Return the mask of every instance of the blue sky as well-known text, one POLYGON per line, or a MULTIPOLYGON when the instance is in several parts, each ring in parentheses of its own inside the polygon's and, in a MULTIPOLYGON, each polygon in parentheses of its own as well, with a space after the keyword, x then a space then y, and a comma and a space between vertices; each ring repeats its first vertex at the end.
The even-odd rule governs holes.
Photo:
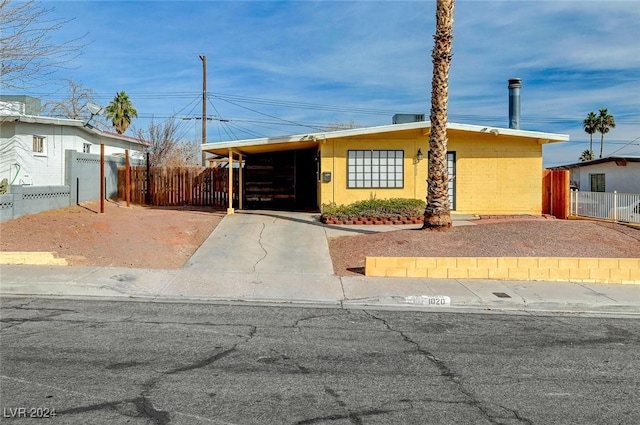
MULTIPOLYGON (((435 23, 435 1, 415 1, 46 1, 46 6, 55 8, 53 17, 75 18, 54 36, 54 40, 68 40, 87 33, 88 44, 68 68, 57 72, 57 79, 71 77, 94 91, 99 102, 107 105, 117 91, 126 90, 140 115, 129 132, 146 127, 151 116, 158 122, 172 117, 196 117, 201 115, 202 63, 198 55, 207 55, 208 115, 230 121, 209 123, 208 142, 311 132, 333 123, 355 122, 364 126, 390 124, 393 113, 429 113, 431 61, 435 23)), ((521 129, 570 134, 571 142, 544 147, 545 167, 575 162, 590 140, 580 125, 588 112, 607 107, 618 123, 605 138, 605 154, 640 155, 640 1, 463 1, 456 1, 454 51, 450 80, 449 118, 451 122, 508 127, 508 78, 523 78, 521 129)), ((53 84, 33 88, 27 93, 48 100, 63 97, 53 84)), ((200 121, 181 121, 181 135, 195 140, 200 137, 200 121)), ((596 133, 593 150, 600 144, 596 133)))

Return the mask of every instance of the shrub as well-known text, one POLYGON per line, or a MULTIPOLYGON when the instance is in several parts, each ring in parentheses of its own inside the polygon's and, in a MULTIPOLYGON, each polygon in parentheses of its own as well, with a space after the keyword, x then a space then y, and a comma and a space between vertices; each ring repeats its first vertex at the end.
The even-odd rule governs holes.
POLYGON ((334 203, 326 204, 322 204, 321 208, 323 217, 335 217, 342 220, 360 217, 377 217, 384 218, 407 217, 421 217, 426 206, 425 201, 417 199, 397 198, 391 198, 389 199, 371 199, 357 202, 347 205, 337 205, 334 203))

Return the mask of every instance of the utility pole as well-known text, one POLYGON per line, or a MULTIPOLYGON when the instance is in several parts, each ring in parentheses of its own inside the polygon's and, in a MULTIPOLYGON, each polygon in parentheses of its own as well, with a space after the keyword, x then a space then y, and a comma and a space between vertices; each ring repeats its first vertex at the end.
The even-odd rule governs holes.
MULTIPOLYGON (((206 65, 207 63, 205 55, 200 55, 203 65, 203 80, 202 103, 202 143, 203 145, 207 143, 207 108, 206 110, 207 97, 206 93, 207 89, 206 85, 207 81, 207 76, 206 65)), ((202 151, 202 165, 206 167, 206 155, 204 151, 202 151)))

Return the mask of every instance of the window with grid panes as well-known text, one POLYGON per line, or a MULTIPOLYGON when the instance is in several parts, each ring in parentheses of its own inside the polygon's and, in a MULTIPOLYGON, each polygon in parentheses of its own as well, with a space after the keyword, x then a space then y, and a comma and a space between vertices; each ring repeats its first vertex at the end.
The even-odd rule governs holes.
POLYGON ((347 188, 404 188, 404 150, 349 150, 347 160, 347 188))

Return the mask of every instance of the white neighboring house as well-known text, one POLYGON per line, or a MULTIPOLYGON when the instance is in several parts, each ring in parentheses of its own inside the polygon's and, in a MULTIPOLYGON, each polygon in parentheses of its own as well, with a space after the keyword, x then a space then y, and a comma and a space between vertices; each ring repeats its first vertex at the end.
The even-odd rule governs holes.
POLYGON ((564 169, 570 171, 570 177, 571 185, 577 187, 580 191, 599 192, 614 192, 623 193, 640 194, 640 156, 613 156, 604 158, 555 167, 552 169, 564 169))
POLYGON ((145 144, 136 138, 98 130, 82 120, 64 119, 20 114, 0 108, 0 181, 6 178, 9 184, 23 184, 39 186, 65 184, 65 149, 95 154, 100 154, 100 143, 105 145, 105 155, 123 155, 126 149, 132 158, 141 158, 145 144))

